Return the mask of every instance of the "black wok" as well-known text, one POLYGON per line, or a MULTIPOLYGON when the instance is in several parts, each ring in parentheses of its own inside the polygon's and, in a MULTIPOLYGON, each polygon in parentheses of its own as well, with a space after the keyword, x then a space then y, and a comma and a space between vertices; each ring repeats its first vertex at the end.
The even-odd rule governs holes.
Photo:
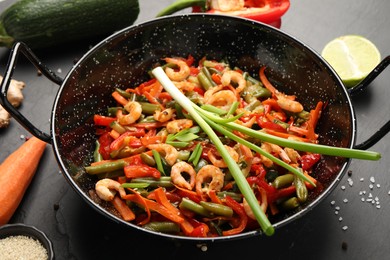
MULTIPOLYGON (((281 90, 287 93, 296 95, 306 108, 313 108, 319 100, 328 102, 317 128, 320 143, 328 145, 361 149, 368 149, 390 131, 390 121, 365 142, 356 145, 356 120, 350 96, 363 90, 389 63, 389 56, 362 82, 351 90, 346 89, 335 72, 317 53, 298 40, 272 27, 256 22, 239 18, 214 15, 193 14, 161 18, 127 28, 120 31, 99 43, 81 58, 64 79, 60 78, 42 64, 24 43, 17 43, 12 50, 1 89, 1 103, 12 115, 15 119, 34 135, 51 144, 59 165, 65 178, 78 194, 93 208, 110 219, 125 227, 130 227, 164 237, 198 241, 203 240, 210 240, 214 241, 246 237, 260 234, 261 230, 248 232, 230 237, 206 238, 191 238, 158 233, 146 230, 122 220, 113 214, 103 205, 99 205, 90 198, 88 190, 93 189, 95 180, 85 173, 84 167, 91 162, 96 137, 93 122, 93 115, 97 113, 105 113, 107 107, 113 105, 111 94, 114 88, 126 88, 137 85, 147 80, 146 71, 163 58, 169 56, 187 56, 191 53, 197 60, 205 56, 214 59, 228 59, 231 64, 257 75, 259 67, 266 65, 269 79, 281 90), (8 103, 6 95, 19 52, 23 54, 45 75, 60 86, 52 110, 50 133, 45 133, 37 128, 8 103)), ((315 169, 315 175, 321 184, 304 205, 295 210, 270 220, 276 228, 295 220, 314 207, 335 188, 349 166, 350 159, 339 158, 324 156, 315 169)))

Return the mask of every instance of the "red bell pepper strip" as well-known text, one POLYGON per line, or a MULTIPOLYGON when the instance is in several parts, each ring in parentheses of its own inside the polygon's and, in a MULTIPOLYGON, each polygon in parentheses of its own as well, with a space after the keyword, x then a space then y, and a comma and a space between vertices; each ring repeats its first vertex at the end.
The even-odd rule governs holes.
POLYGON ((321 156, 320 154, 308 154, 301 156, 301 160, 302 170, 306 171, 313 167, 316 163, 320 160, 321 156))
POLYGON ((100 115, 94 115, 94 124, 98 126, 108 126, 113 122, 117 119, 113 117, 104 116, 100 115))
POLYGON ((107 160, 111 158, 110 154, 111 152, 110 145, 113 140, 109 133, 107 132, 100 136, 98 140, 100 144, 99 151, 104 160, 107 160))
POLYGON ((180 11, 186 8, 192 7, 192 12, 200 12, 215 13, 234 16, 237 16, 261 22, 267 23, 273 25, 280 26, 280 20, 282 16, 286 13, 290 6, 290 0, 246 0, 243 9, 228 11, 230 10, 217 10, 221 9, 219 1, 197 0, 178 0, 171 5, 159 12, 157 16, 162 16, 172 14, 176 12, 180 11))
POLYGON ((225 200, 225 204, 233 209, 233 211, 237 214, 240 219, 239 224, 238 226, 230 230, 225 231, 224 230, 222 234, 225 236, 227 236, 241 233, 245 228, 247 224, 248 220, 248 218, 243 207, 240 203, 237 202, 229 196, 226 196, 225 200))

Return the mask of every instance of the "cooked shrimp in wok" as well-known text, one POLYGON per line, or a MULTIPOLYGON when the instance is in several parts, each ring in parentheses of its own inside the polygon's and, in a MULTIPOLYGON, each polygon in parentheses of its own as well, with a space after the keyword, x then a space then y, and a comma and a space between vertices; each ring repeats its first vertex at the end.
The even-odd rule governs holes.
MULTIPOLYGON (((212 237, 237 234, 260 228, 250 205, 231 171, 230 165, 236 165, 256 200, 252 200, 271 221, 282 211, 292 210, 297 204, 283 202, 296 197, 299 204, 304 204, 307 197, 301 194, 314 192, 317 187, 293 175, 294 169, 318 184, 313 168, 320 159, 320 155, 293 149, 251 137, 243 131, 222 128, 214 132, 222 144, 218 146, 201 124, 191 115, 153 78, 140 84, 118 91, 113 95, 117 103, 104 114, 95 115, 97 139, 92 162, 85 168, 90 178, 96 178, 96 185, 90 190, 90 194, 95 193, 105 205, 117 215, 126 216, 127 212, 120 212, 124 208, 134 213, 136 217, 122 218, 142 227, 151 222, 172 222, 175 229, 159 231, 184 236, 197 236, 196 225, 207 227, 201 236, 212 237), (221 207, 230 214, 221 213, 221 207), (288 170, 280 164, 289 166, 288 170), (299 190, 294 186, 299 184, 299 190)), ((203 58, 196 62, 193 56, 186 57, 166 57, 161 65, 174 87, 194 104, 213 116, 216 125, 234 124, 243 128, 249 128, 272 135, 301 142, 317 143, 318 136, 314 131, 321 112, 311 113, 311 108, 306 108, 292 95, 288 95, 273 87, 265 87, 263 70, 259 75, 232 66, 227 62, 203 58)), ((150 75, 146 70, 144 75, 150 75)))

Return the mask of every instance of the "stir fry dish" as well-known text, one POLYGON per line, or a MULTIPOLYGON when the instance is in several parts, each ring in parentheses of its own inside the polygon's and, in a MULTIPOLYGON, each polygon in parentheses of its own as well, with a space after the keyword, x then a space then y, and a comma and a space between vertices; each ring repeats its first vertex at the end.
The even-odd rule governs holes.
POLYGON ((259 68, 259 77, 255 78, 239 68, 231 68, 228 62, 211 60, 204 58, 198 61, 190 56, 185 58, 179 57, 168 57, 164 59, 161 69, 175 88, 213 130, 214 139, 210 137, 203 125, 167 91, 157 78, 152 76, 149 81, 127 89, 117 89, 111 94, 117 105, 109 108, 105 115, 97 114, 93 118, 96 126, 97 140, 92 163, 85 168, 86 172, 97 179, 95 189, 90 194, 112 206, 117 215, 124 220, 154 231, 193 237, 207 237, 228 236, 262 228, 266 227, 269 217, 298 207, 306 201, 318 184, 312 167, 321 159, 321 154, 284 147, 266 139, 255 137, 262 134, 297 143, 316 144, 318 138, 315 129, 325 103, 320 101, 314 108, 304 108, 294 96, 285 94, 274 87, 266 77, 266 67, 259 68))

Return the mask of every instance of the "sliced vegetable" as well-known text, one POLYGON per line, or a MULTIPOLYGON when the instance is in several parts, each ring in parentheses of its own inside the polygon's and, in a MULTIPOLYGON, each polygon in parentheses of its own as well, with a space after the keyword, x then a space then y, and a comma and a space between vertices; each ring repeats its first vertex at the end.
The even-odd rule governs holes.
POLYGON ((0 185, 1 189, 0 196, 0 226, 8 223, 17 208, 36 172, 37 168, 46 146, 46 143, 35 137, 32 137, 6 158, 0 165, 0 185))
POLYGON ((248 0, 244 1, 234 0, 229 1, 223 0, 214 0, 210 1, 206 0, 179 0, 159 12, 157 16, 162 16, 171 14, 193 6, 193 12, 203 12, 212 13, 235 16, 251 19, 253 20, 270 24, 280 27, 280 18, 286 13, 290 6, 290 0, 248 0))
POLYGON ((41 48, 61 44, 66 42, 101 36, 107 36, 118 30, 131 25, 137 19, 139 12, 139 5, 138 0, 119 0, 115 1, 107 0, 59 0, 55 1, 49 0, 19 0, 2 12, 0 16, 0 46, 11 47, 15 42, 20 41, 24 42, 31 48, 41 48))

